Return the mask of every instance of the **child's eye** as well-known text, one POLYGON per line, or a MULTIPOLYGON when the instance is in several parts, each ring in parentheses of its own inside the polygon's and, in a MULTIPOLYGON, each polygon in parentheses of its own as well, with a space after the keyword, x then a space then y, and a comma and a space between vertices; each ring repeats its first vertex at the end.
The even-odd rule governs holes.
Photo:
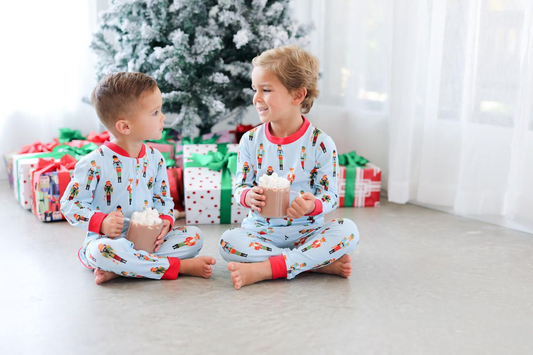
POLYGON ((159 112, 159 111, 156 110, 153 114, 153 116, 157 116, 159 112))
POLYGON ((266 89, 262 90, 266 93, 271 92, 271 90, 266 89))

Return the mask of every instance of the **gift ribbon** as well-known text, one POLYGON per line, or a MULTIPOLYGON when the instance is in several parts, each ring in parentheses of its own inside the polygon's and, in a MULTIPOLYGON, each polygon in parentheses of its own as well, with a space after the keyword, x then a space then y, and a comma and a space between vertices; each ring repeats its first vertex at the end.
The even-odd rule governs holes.
POLYGON ((63 155, 67 154, 72 156, 78 159, 88 154, 98 148, 98 147, 99 146, 92 142, 87 144, 86 144, 80 148, 70 146, 66 145, 60 145, 54 148, 52 152, 57 153, 63 153, 63 155))
POLYGON ((51 152, 54 148, 60 144, 57 138, 52 141, 52 142, 45 144, 44 144, 39 141, 37 141, 29 145, 26 145, 22 147, 19 153, 20 154, 40 153, 43 152, 51 152))
POLYGON ((175 166, 176 164, 174 159, 170 158, 170 152, 161 152, 161 153, 165 160, 166 166, 167 168, 171 168, 175 166))
MULTIPOLYGON (((199 136, 194 138, 187 137, 183 137, 181 141, 177 143, 181 143, 182 145, 201 144, 218 144, 216 143, 220 137, 220 135, 216 134, 214 134, 211 138, 203 139, 203 136, 199 136)), ((180 152, 176 152, 176 155, 180 155, 183 154, 183 151, 178 151, 180 152)))
POLYGON ((192 154, 192 162, 185 162, 185 168, 192 167, 206 167, 211 170, 217 171, 221 171, 221 195, 220 218, 222 224, 231 222, 232 183, 231 178, 231 173, 235 174, 237 169, 237 152, 227 152, 227 143, 217 144, 217 152, 213 152, 211 151, 206 154, 192 154))
POLYGON ((102 144, 106 141, 110 140, 110 135, 108 131, 104 131, 100 134, 95 133, 97 132, 91 131, 87 137, 86 140, 98 144, 102 144))
POLYGON ((357 155, 355 151, 344 154, 340 154, 338 157, 339 165, 346 167, 345 188, 344 206, 353 206, 355 201, 356 169, 358 167, 364 167, 368 162, 368 160, 362 157, 357 155))
MULTIPOLYGON (((32 176, 32 180, 39 177, 43 174, 52 171, 57 171, 58 176, 59 192, 59 200, 62 197, 70 180, 70 174, 69 170, 73 170, 77 162, 77 160, 72 156, 68 155, 64 155, 57 163, 54 159, 45 159, 39 158, 36 169, 32 176)), ((35 214, 38 215, 37 202, 36 196, 35 195, 33 201, 35 214)), ((32 186, 36 189, 37 182, 33 180, 32 186)))
MULTIPOLYGON (((15 190, 17 191, 18 200, 21 200, 20 182, 18 178, 19 174, 18 168, 19 166, 19 162, 27 159, 44 158, 48 158, 59 159, 65 155, 68 154, 72 155, 77 158, 81 157, 81 155, 73 155, 77 152, 81 152, 79 149, 70 147, 65 145, 59 145, 54 148, 51 152, 47 152, 32 154, 26 154, 19 157, 13 160, 13 165, 14 175, 13 173, 15 190)), ((95 144, 94 147, 98 147, 95 144)))
POLYGON ((79 130, 74 130, 67 128, 62 128, 60 129, 59 138, 59 142, 62 143, 69 142, 73 140, 86 140, 86 139, 81 133, 79 130))
POLYGON ((147 142, 157 143, 162 144, 169 144, 173 142, 168 142, 174 138, 171 135, 172 131, 168 128, 164 128, 162 133, 162 137, 160 139, 156 140, 148 140, 147 142))

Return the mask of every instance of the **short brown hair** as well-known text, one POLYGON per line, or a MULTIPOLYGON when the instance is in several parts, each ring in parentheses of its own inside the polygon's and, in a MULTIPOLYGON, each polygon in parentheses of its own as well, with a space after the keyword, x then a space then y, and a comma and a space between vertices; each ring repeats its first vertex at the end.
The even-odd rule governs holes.
POLYGON ((252 60, 254 67, 260 67, 277 76, 280 81, 287 89, 290 92, 303 87, 307 88, 307 94, 302 104, 302 113, 308 113, 313 105, 314 100, 318 97, 319 92, 317 88, 318 75, 319 71, 319 61, 315 56, 295 45, 290 45, 267 50, 252 60))
POLYGON ((113 127, 119 115, 127 113, 133 109, 137 101, 146 93, 150 93, 158 87, 155 80, 146 74, 137 72, 119 72, 109 74, 105 76, 98 82, 91 95, 91 99, 98 116, 104 125, 109 129, 113 127))

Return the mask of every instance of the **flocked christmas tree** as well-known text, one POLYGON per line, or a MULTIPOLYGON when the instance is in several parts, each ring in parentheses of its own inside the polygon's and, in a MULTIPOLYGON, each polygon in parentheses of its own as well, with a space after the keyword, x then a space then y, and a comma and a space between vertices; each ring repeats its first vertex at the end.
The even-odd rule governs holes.
POLYGON ((191 134, 196 125, 201 134, 210 132, 213 125, 225 119, 231 119, 233 123, 239 122, 246 107, 251 104, 253 93, 250 88, 251 59, 265 50, 287 44, 305 44, 310 26, 298 26, 289 14, 288 0, 112 0, 109 9, 101 15, 100 23, 91 45, 99 57, 97 68, 98 79, 108 73, 120 71, 138 71, 148 74, 156 80, 163 94, 163 112, 178 114, 173 126, 184 129, 186 134, 191 134))

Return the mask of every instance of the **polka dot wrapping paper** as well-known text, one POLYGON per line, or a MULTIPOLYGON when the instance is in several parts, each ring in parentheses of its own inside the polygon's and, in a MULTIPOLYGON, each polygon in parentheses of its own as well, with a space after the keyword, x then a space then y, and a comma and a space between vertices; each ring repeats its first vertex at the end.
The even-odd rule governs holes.
MULTIPOLYGON (((184 175, 184 192, 186 219, 186 224, 210 224, 233 223, 241 223, 248 214, 249 210, 240 206, 235 202, 232 193, 226 201, 221 201, 222 179, 222 171, 213 171, 206 167, 189 167, 185 166, 184 175), (221 219, 221 209, 225 210, 229 220, 221 219), (231 209, 230 213, 226 210, 231 209)), ((192 144, 183 146, 183 153, 185 165, 192 160, 192 154, 208 154, 208 152, 217 152, 217 144, 192 144)), ((238 153, 238 144, 227 144, 227 151, 238 153)), ((235 183, 235 175, 231 173, 231 189, 235 183)))

